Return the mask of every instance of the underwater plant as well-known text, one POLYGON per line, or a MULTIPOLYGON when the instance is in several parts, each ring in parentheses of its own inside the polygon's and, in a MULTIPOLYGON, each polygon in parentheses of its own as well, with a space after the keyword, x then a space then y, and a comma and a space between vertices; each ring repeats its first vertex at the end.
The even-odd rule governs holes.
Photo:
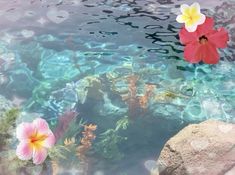
POLYGON ((183 13, 183 15, 179 15, 176 20, 179 22, 185 22, 185 25, 181 29, 179 33, 180 41, 185 46, 184 51, 184 56, 185 60, 191 63, 197 63, 201 61, 207 64, 215 64, 219 62, 219 54, 216 48, 223 48, 227 47, 227 43, 229 39, 228 32, 222 27, 218 29, 214 29, 214 22, 213 18, 207 17, 202 24, 204 17, 200 13, 200 5, 196 3, 189 7, 186 5, 181 5, 181 10, 183 13))
POLYGON ((129 83, 128 87, 129 91, 128 96, 126 100, 126 102, 128 105, 128 115, 131 119, 132 118, 136 117, 139 112, 140 108, 140 105, 139 100, 137 96, 137 86, 138 76, 134 75, 128 77, 128 83, 129 83))
POLYGON ((7 111, 1 116, 0 117, 0 141, 1 139, 0 147, 0 151, 2 151, 7 144, 8 142, 8 138, 11 136, 10 129, 15 126, 15 122, 19 115, 20 111, 20 110, 16 108, 12 108, 14 109, 11 109, 7 111))
POLYGON ((132 119, 140 115, 141 113, 146 111, 148 103, 153 94, 153 92, 156 86, 155 85, 147 84, 145 86, 145 91, 143 95, 138 95, 137 92, 137 82, 139 78, 137 75, 132 75, 127 78, 128 82, 128 93, 127 95, 123 95, 122 98, 127 104, 128 106, 128 116, 132 119))
POLYGON ((73 111, 69 111, 65 112, 62 116, 60 116, 58 120, 59 120, 57 125, 55 129, 54 130, 54 131, 55 136, 57 143, 59 139, 63 136, 64 136, 64 135, 69 128, 69 126, 74 119, 75 119, 78 114, 77 112, 73 111))
POLYGON ((145 86, 145 91, 144 95, 140 96, 139 97, 139 103, 141 108, 145 110, 147 109, 147 106, 150 99, 154 93, 153 92, 156 87, 155 85, 147 84, 145 86))
POLYGON ((99 139, 101 140, 95 144, 95 148, 96 152, 105 158, 111 160, 121 160, 124 156, 124 154, 120 152, 119 148, 118 146, 125 140, 127 140, 127 137, 123 137, 119 135, 120 130, 126 130, 129 124, 129 117, 126 116, 116 122, 116 126, 115 129, 109 129, 104 132, 100 134, 99 139))
POLYGON ((77 148, 77 155, 79 159, 80 163, 79 168, 81 171, 82 175, 87 175, 88 167, 88 163, 89 165, 88 159, 86 155, 89 150, 90 150, 92 146, 92 141, 96 138, 96 134, 95 136, 94 132, 97 128, 97 125, 90 124, 88 125, 84 125, 84 131, 82 133, 83 137, 81 139, 80 144, 77 148))

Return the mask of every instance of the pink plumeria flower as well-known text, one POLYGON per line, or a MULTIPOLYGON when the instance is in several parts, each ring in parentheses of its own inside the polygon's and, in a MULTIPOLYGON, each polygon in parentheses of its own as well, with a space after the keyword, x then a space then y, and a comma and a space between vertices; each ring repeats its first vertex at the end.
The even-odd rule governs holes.
POLYGON ((16 150, 16 154, 20 160, 29 160, 33 157, 33 163, 37 165, 43 163, 45 160, 47 156, 47 150, 52 147, 55 143, 55 137, 51 130, 50 129, 47 122, 43 119, 41 118, 37 118, 31 123, 25 123, 27 122, 22 123, 17 127, 16 132, 16 136, 17 138, 20 142, 16 150))
POLYGON ((200 12, 200 5, 196 2, 189 6, 185 4, 181 5, 180 9, 182 14, 177 16, 176 21, 180 23, 185 23, 185 27, 188 32, 195 32, 197 28, 197 26, 202 24, 204 23, 206 19, 205 15, 200 12))

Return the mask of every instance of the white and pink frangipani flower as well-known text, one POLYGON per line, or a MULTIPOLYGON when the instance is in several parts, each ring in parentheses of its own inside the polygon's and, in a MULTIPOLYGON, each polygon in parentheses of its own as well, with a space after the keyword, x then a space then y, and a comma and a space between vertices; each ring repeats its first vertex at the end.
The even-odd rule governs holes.
POLYGON ((48 153, 47 152, 48 149, 54 146, 55 142, 55 137, 51 130, 50 129, 47 122, 44 119, 40 118, 36 118, 32 123, 28 123, 24 122, 19 125, 16 130, 16 135, 17 139, 21 142, 17 145, 16 154, 20 160, 29 160, 33 157, 33 163, 36 164, 40 164, 44 162, 46 158, 48 153))
POLYGON ((196 2, 189 6, 185 4, 181 5, 180 9, 182 14, 177 16, 176 21, 180 23, 185 23, 185 27, 188 32, 195 32, 197 28, 197 26, 202 24, 204 23, 206 19, 205 15, 200 12, 200 5, 196 2))

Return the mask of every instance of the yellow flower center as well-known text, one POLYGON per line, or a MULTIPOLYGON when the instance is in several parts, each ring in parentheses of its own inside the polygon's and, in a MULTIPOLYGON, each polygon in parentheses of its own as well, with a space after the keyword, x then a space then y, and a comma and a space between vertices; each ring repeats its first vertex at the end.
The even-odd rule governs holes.
POLYGON ((38 150, 38 149, 42 148, 43 144, 45 140, 48 136, 44 134, 41 134, 37 132, 36 132, 30 136, 29 141, 30 139, 30 144, 31 148, 38 150))
POLYGON ((200 19, 201 17, 199 12, 198 14, 198 11, 196 7, 190 7, 185 9, 182 17, 186 24, 186 25, 190 26, 198 22, 200 19))

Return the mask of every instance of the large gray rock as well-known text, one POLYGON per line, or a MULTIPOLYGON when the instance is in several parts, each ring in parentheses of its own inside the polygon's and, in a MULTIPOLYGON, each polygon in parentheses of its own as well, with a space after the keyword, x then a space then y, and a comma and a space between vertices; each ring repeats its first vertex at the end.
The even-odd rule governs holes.
POLYGON ((159 170, 160 175, 235 175, 235 124, 231 124, 213 120, 208 120, 199 124, 193 124, 188 126, 182 130, 176 135, 169 140, 165 145, 162 151, 158 160, 159 170))

